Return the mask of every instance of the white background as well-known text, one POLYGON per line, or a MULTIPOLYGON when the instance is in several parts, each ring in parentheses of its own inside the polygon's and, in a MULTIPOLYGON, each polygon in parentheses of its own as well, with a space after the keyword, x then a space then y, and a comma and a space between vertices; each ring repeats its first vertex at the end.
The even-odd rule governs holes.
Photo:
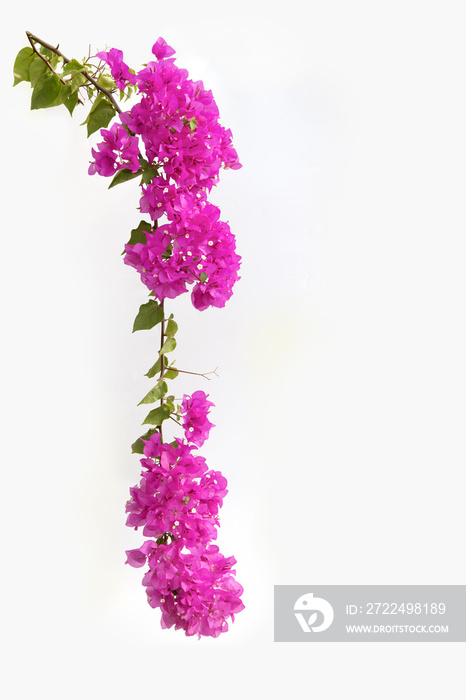
POLYGON ((465 42, 461 2, 416 1, 212 2, 74 4, 25 0, 5 21, 1 49, 3 174, 1 307, 2 435, 3 681, 9 698, 132 698, 273 696, 333 698, 463 698, 462 644, 278 644, 273 642, 273 584, 465 584, 464 548, 465 388, 465 42), (211 468, 221 469, 230 483, 218 542, 225 555, 235 554, 246 607, 225 636, 200 640, 160 629, 158 612, 147 606, 140 571, 124 566, 124 550, 139 546, 143 536, 124 526, 128 488, 139 480, 139 461, 129 450, 146 412, 136 404, 152 385, 143 375, 156 358, 157 332, 131 333, 134 316, 147 297, 135 271, 123 264, 120 253, 138 219, 136 181, 109 191, 107 179, 87 176, 90 146, 78 108, 72 120, 64 108, 29 112, 30 88, 24 83, 12 90, 12 64, 28 30, 59 46, 70 58, 115 45, 134 69, 151 59, 151 46, 160 34, 177 50, 178 63, 214 92, 224 125, 231 128, 244 169, 225 173, 213 198, 236 234, 243 275, 225 309, 196 313, 187 296, 170 305, 180 325, 177 366, 203 372, 219 366, 219 379, 177 379, 177 394, 204 388, 216 405, 211 417, 216 426, 203 450, 211 468))

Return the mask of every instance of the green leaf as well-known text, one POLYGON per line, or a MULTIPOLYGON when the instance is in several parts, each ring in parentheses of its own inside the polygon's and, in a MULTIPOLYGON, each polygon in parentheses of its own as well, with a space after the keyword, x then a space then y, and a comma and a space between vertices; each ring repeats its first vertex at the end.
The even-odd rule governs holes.
POLYGON ((157 428, 151 428, 142 436, 132 444, 132 453, 143 454, 144 445, 144 441, 148 440, 153 433, 159 432, 157 428))
POLYGON ((169 418, 170 414, 170 408, 166 404, 162 404, 162 405, 156 408, 151 411, 143 422, 143 424, 160 425, 165 420, 169 418))
POLYGON ((50 107, 57 106, 62 104, 70 97, 71 91, 71 86, 68 84, 64 84, 60 82, 60 89, 58 94, 55 100, 48 106, 50 107))
POLYGON ((109 101, 103 100, 98 104, 96 109, 91 110, 92 114, 87 126, 88 136, 100 129, 106 127, 115 115, 116 111, 113 105, 109 101))
POLYGON ((148 392, 148 394, 140 401, 138 405, 154 403, 156 401, 164 397, 168 390, 167 383, 163 380, 160 382, 148 392))
POLYGON ((63 70, 63 75, 71 74, 73 75, 81 72, 85 70, 85 67, 75 59, 71 59, 69 62, 64 65, 63 70))
POLYGON ((152 328, 163 320, 163 309, 155 300, 151 299, 145 304, 141 305, 133 326, 133 332, 139 330, 150 329, 152 328))
POLYGON ((172 395, 167 397, 166 396, 166 401, 164 405, 165 405, 169 408, 170 412, 171 413, 175 411, 174 400, 174 395, 172 395))
POLYGON ((150 378, 152 378, 161 371, 161 358, 159 357, 157 361, 145 375, 146 376, 150 378))
POLYGON ((81 73, 77 73, 75 74, 74 74, 70 82, 71 88, 71 92, 73 93, 78 91, 79 87, 80 87, 86 83, 86 80, 85 76, 81 73))
POLYGON ((72 115, 74 110, 78 102, 78 93, 73 91, 70 95, 64 102, 65 107, 66 107, 72 117, 72 115))
POLYGON ((16 57, 13 70, 14 80, 13 86, 14 86, 23 81, 30 81, 29 72, 31 63, 34 56, 34 53, 31 47, 25 47, 19 51, 16 57))
POLYGON ((133 172, 129 169, 120 169, 113 178, 108 188, 111 188, 117 185, 138 177, 141 171, 140 170, 133 172))
POLYGON ((191 131, 194 132, 197 127, 197 122, 195 118, 193 118, 195 117, 191 118, 189 122, 189 126, 191 131))
POLYGON ((135 453, 140 454, 144 454, 144 443, 141 438, 138 438, 131 446, 133 455, 135 453))
MULTIPOLYGON (((144 220, 139 223, 137 228, 131 230, 131 235, 127 245, 134 245, 137 243, 141 243, 146 244, 147 232, 151 232, 152 225, 144 220)), ((125 249, 122 253, 122 255, 125 254, 125 249)))
POLYGON ((164 376, 165 378, 170 379, 176 379, 174 378, 178 377, 179 373, 176 369, 177 368, 172 368, 174 369, 169 369, 165 371, 164 376))
POLYGON ((31 99, 31 110, 44 108, 52 106, 59 93, 62 84, 59 79, 58 76, 52 73, 46 73, 38 79, 34 87, 31 99))
POLYGON ((170 319, 167 323, 166 329, 165 332, 165 336, 168 338, 172 338, 176 333, 178 329, 178 325, 177 324, 174 320, 170 319))
POLYGON ((164 254, 162 254, 162 256, 165 260, 166 259, 170 258, 173 250, 173 244, 171 244, 167 246, 167 247, 164 254))
POLYGON ((172 351, 176 348, 176 340, 172 337, 171 337, 167 339, 167 340, 163 345, 159 352, 160 356, 172 351))
POLYGON ((33 86, 41 76, 45 74, 48 70, 46 63, 36 54, 35 54, 30 64, 29 69, 29 79, 32 85, 33 86))
POLYGON ((144 170, 142 175, 143 183, 147 184, 153 180, 158 174, 158 167, 154 166, 150 166, 145 169, 144 170))
POLYGON ((200 274, 200 280, 203 285, 207 280, 207 275, 205 271, 202 271, 200 274))
POLYGON ((87 118, 82 124, 87 124, 87 133, 88 137, 96 131, 107 126, 115 114, 116 112, 114 107, 103 95, 99 95, 96 99, 91 109, 87 118))

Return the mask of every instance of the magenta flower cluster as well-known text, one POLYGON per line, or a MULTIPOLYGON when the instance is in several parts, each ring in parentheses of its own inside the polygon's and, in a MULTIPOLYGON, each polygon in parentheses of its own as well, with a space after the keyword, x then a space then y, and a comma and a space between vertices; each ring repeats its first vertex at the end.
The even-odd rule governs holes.
POLYGON ((140 168, 139 157, 139 150, 137 142, 133 137, 129 136, 127 130, 120 124, 115 123, 110 130, 102 129, 100 133, 103 137, 103 141, 98 145, 98 150, 92 149, 92 153, 96 161, 89 166, 89 174, 93 174, 96 172, 107 177, 114 175, 119 169, 128 169, 135 173, 140 168))
POLYGON ((136 76, 130 71, 128 66, 123 61, 123 51, 113 48, 108 52, 101 52, 97 53, 97 57, 106 62, 109 66, 117 87, 123 91, 127 87, 127 83, 134 85, 136 84, 136 76))
POLYGON ((120 114, 121 124, 116 123, 108 130, 102 130, 103 142, 92 151, 94 159, 89 168, 90 175, 96 173, 110 177, 123 168, 137 173, 143 162, 137 155, 142 149, 147 167, 156 169, 156 175, 141 188, 140 211, 148 214, 153 223, 145 242, 126 246, 125 262, 136 269, 145 285, 152 291, 157 299, 174 298, 192 288, 191 297, 193 305, 201 311, 209 307, 223 307, 232 294, 233 285, 239 278, 240 257, 235 250, 235 239, 227 223, 220 221, 220 209, 207 201, 207 195, 218 181, 220 168, 239 169, 241 165, 233 145, 231 132, 220 125, 218 108, 210 91, 205 90, 202 82, 189 80, 187 71, 175 66, 174 50, 160 37, 151 50, 157 60, 149 62, 139 73, 133 74, 124 62, 122 52, 116 49, 98 54, 109 66, 113 77, 120 90, 127 84, 135 85, 142 99, 128 111, 120 114), (167 223, 158 227, 161 217, 166 217, 167 223))
POLYGON ((127 563, 135 567, 150 566, 142 581, 151 607, 160 607, 162 614, 162 626, 185 630, 186 635, 204 635, 216 637, 229 629, 227 619, 245 608, 240 598, 244 590, 234 577, 234 557, 225 558, 211 542, 217 537, 218 513, 227 492, 227 481, 219 471, 208 470, 204 457, 192 453, 203 442, 212 426, 206 416, 211 405, 203 391, 197 391, 190 397, 184 395, 182 408, 186 442, 177 439, 171 444, 162 443, 160 433, 154 433, 145 443, 140 484, 130 490, 131 497, 127 504, 127 525, 136 528, 143 527, 143 536, 153 538, 146 540, 140 548, 127 552, 127 563))
POLYGON ((208 401, 204 391, 196 391, 190 396, 184 395, 181 406, 181 412, 183 415, 183 425, 186 439, 198 447, 202 446, 204 442, 208 437, 213 424, 209 421, 207 417, 210 407, 214 405, 212 402, 208 401))

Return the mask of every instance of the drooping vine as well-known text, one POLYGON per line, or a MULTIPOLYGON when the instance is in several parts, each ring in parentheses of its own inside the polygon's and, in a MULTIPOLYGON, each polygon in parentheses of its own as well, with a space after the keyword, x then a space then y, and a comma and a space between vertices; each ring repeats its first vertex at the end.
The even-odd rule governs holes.
POLYGON ((85 122, 88 136, 99 130, 102 140, 93 151, 88 173, 112 178, 109 187, 140 177, 141 194, 138 209, 148 217, 137 223, 125 247, 124 262, 136 269, 151 298, 140 306, 132 331, 160 328, 159 354, 145 376, 156 381, 139 404, 155 404, 142 423, 151 427, 132 444, 132 452, 141 455, 141 480, 132 489, 126 506, 128 527, 142 528, 145 540, 140 547, 126 552, 128 565, 148 568, 142 580, 150 606, 161 608, 161 626, 184 630, 187 635, 216 636, 228 629, 228 620, 244 608, 241 598, 243 589, 234 576, 235 557, 224 557, 214 543, 227 482, 220 471, 210 470, 199 451, 213 426, 208 417, 213 404, 202 389, 176 400, 167 383, 185 371, 168 358, 176 347, 177 322, 167 311, 165 301, 190 291, 192 304, 199 312, 213 306, 221 309, 232 294, 241 262, 228 223, 220 220, 220 209, 207 200, 211 189, 218 183, 220 168, 241 168, 230 131, 220 125, 218 109, 211 92, 205 89, 202 82, 189 79, 187 71, 175 65, 174 50, 160 37, 152 48, 153 58, 138 73, 127 66, 120 50, 114 48, 80 60, 68 59, 59 49, 27 32, 29 45, 19 52, 14 65, 14 83, 31 82, 31 110, 64 105, 72 116, 77 105, 92 104, 85 122), (166 420, 177 424, 180 435, 170 442, 164 442, 163 425, 166 420), (123 111, 121 103, 132 105, 123 111))

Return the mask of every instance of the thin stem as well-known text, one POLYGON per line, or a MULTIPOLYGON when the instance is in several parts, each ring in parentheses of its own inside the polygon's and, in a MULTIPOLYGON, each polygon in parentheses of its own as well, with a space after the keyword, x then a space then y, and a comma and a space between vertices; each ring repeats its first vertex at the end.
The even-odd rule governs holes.
MULTIPOLYGON (((64 64, 68 63, 70 59, 68 59, 58 48, 58 44, 55 48, 50 44, 42 40, 28 31, 25 32, 33 49, 47 64, 52 72, 56 73, 46 58, 41 55, 34 46, 35 41, 45 48, 51 51, 63 59, 64 64)), ((122 111, 110 91, 100 85, 87 71, 83 70, 82 75, 99 91, 106 95, 113 105, 118 113, 121 113, 122 111)))
MULTIPOLYGON (((160 303, 161 308, 163 316, 162 317, 161 325, 160 346, 161 351, 164 343, 165 327, 164 300, 164 298, 160 303)), ((164 375, 165 369, 165 355, 160 355, 161 363, 161 369, 159 377, 159 383, 164 375)), ((161 443, 163 442, 162 427, 162 423, 160 426, 160 437, 161 443)), ((160 402, 160 406, 162 406, 165 398, 161 397, 160 402)))
MULTIPOLYGON (((160 351, 164 344, 165 330, 165 326, 164 303, 164 299, 159 303, 163 313, 163 317, 161 323, 160 346, 160 351)), ((159 381, 161 380, 166 369, 165 364, 165 355, 160 355, 161 363, 161 371, 159 377, 159 381)), ((161 400, 163 403, 163 398, 161 400)))
POLYGON ((210 378, 206 375, 212 374, 216 374, 214 375, 218 377, 217 371, 218 367, 214 370, 209 372, 203 373, 194 372, 190 371, 183 370, 176 367, 171 367, 172 370, 178 372, 185 373, 193 375, 205 377, 206 379, 210 381, 210 378))

